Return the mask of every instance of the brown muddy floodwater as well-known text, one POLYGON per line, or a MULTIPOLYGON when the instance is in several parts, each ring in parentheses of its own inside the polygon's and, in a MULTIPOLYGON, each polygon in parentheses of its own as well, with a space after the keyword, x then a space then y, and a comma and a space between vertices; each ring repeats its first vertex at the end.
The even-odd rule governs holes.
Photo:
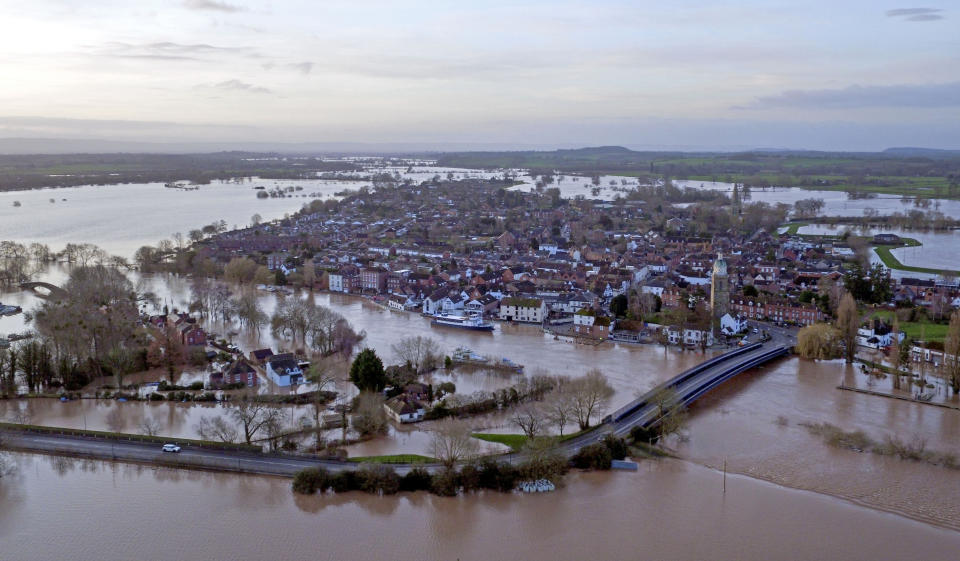
POLYGON ((878 442, 890 437, 913 442, 925 441, 927 450, 960 455, 960 411, 836 389, 842 379, 849 386, 861 375, 854 368, 838 362, 815 362, 793 358, 743 374, 712 392, 693 405, 688 441, 678 445, 679 453, 690 460, 720 469, 726 460, 727 469, 792 487, 831 494, 863 504, 960 530, 960 470, 829 446, 799 423, 830 423, 848 431, 861 430, 878 442))
POLYGON ((483 494, 448 499, 421 493, 379 497, 358 493, 304 497, 291 494, 289 480, 173 470, 14 453, 18 471, 0 481, 0 558, 19 561, 72 559, 124 560, 141 559, 166 560, 342 560, 365 559, 416 560, 618 560, 634 559, 795 560, 801 559, 890 560, 914 558, 926 561, 955 559, 960 543, 960 533, 862 507, 827 496, 784 488, 744 476, 728 476, 724 494, 722 473, 690 463, 670 460, 643 463, 639 472, 572 474, 564 488, 548 495, 483 494))

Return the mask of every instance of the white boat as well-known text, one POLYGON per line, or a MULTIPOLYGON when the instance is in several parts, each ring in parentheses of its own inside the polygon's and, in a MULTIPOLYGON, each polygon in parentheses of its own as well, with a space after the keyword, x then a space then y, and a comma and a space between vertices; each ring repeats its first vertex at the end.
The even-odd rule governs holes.
POLYGON ((492 323, 484 322, 480 314, 473 314, 469 316, 452 315, 445 313, 434 315, 430 325, 439 326, 454 327, 464 329, 479 331, 493 331, 494 327, 492 323))

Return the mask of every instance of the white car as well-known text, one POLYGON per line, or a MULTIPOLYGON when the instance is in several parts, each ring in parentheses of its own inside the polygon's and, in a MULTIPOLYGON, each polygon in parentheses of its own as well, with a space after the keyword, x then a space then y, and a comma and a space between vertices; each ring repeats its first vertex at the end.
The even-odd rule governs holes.
POLYGON ((175 444, 164 444, 162 447, 162 451, 165 452, 178 453, 181 451, 181 447, 175 444))

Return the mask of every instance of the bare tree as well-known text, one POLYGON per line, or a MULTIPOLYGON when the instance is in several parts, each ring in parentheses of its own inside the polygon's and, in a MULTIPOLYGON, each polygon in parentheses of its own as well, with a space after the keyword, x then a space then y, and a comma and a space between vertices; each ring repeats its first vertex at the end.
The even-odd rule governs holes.
POLYGON ((282 412, 279 408, 250 400, 250 396, 246 396, 247 399, 241 400, 233 409, 230 413, 234 420, 241 425, 244 439, 247 444, 251 444, 254 437, 270 423, 275 422, 278 417, 282 416, 282 412))
POLYGON ((540 402, 528 402, 519 405, 512 410, 510 417, 510 421, 519 428, 528 438, 532 439, 538 436, 546 429, 548 421, 545 407, 540 402))
POLYGON ((306 373, 306 379, 317 386, 314 394, 312 402, 314 409, 314 416, 315 426, 319 434, 321 425, 320 416, 321 410, 327 401, 325 391, 327 387, 333 385, 336 380, 336 376, 333 370, 328 363, 320 359, 312 360, 312 362, 306 373))
POLYGON ((655 422, 659 437, 662 439, 672 434, 679 433, 686 425, 688 416, 685 407, 680 402, 679 397, 674 389, 669 387, 659 390, 649 401, 657 406, 657 418, 655 422))
POLYGON ((387 431, 389 423, 388 418, 383 406, 384 401, 381 395, 371 392, 362 392, 357 398, 351 422, 355 430, 362 435, 382 434, 387 431))
POLYGON ((201 440, 213 440, 232 443, 237 441, 238 435, 236 428, 231 425, 225 420, 223 416, 218 415, 214 417, 201 416, 199 423, 194 427, 201 440))
POLYGON ((145 417, 139 425, 140 433, 147 436, 157 436, 163 429, 163 425, 157 420, 151 417, 145 417))
POLYGON ((122 433, 126 425, 126 420, 122 412, 119 407, 114 407, 106 417, 105 420, 107 426, 110 431, 116 433, 122 433))
POLYGON ((573 402, 572 395, 566 385, 570 382, 565 378, 558 378, 556 389, 548 396, 543 405, 545 410, 547 420, 559 429, 560 436, 563 436, 566 425, 573 421, 573 402))
POLYGON ((456 463, 473 457, 478 452, 478 441, 472 435, 472 429, 468 424, 462 421, 448 418, 438 423, 431 436, 431 454, 436 458, 447 468, 452 468, 456 463))
POLYGON ((132 352, 124 346, 117 346, 112 349, 104 359, 104 365, 110 368, 116 379, 118 388, 122 390, 125 376, 133 371, 136 367, 136 361, 132 352))
POLYGON ((582 431, 591 426, 591 420, 603 414, 609 405, 610 400, 614 394, 614 390, 599 369, 592 369, 582 377, 573 379, 569 385, 573 415, 582 431))
POLYGON ((418 335, 404 338, 392 346, 392 350, 401 363, 409 364, 413 369, 417 373, 430 370, 436 366, 436 362, 439 357, 440 352, 440 348, 437 342, 431 338, 418 335))

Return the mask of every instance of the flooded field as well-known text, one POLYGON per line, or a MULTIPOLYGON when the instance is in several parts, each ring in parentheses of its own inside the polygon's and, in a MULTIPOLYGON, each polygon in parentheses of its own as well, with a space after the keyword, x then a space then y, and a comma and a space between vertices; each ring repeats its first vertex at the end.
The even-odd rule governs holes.
MULTIPOLYGON (((892 214, 896 212, 907 212, 913 209, 913 200, 895 195, 878 195, 874 198, 860 199, 850 199, 845 192, 809 189, 794 187, 751 188, 749 202, 765 202, 771 204, 784 203, 792 206, 797 201, 810 198, 823 199, 824 207, 819 213, 823 216, 839 216, 856 217, 863 216, 866 209, 875 209, 880 216, 892 214)), ((680 187, 699 188, 732 192, 733 183, 686 180, 674 180, 674 184, 680 187)), ((932 199, 930 210, 938 210, 948 216, 956 218, 960 216, 960 201, 949 199, 932 199)))
MULTIPOLYGON (((678 444, 678 449, 685 458, 719 469, 727 462, 727 469, 791 487, 840 496, 856 502, 960 530, 960 470, 830 446, 802 425, 810 423, 829 423, 847 431, 861 430, 871 439, 882 442, 889 436, 910 443, 925 442, 927 450, 960 455, 960 411, 952 409, 841 390, 836 386, 862 384, 862 374, 840 361, 816 362, 792 358, 742 375, 708 394, 693 406, 688 442, 678 444)), ((956 396, 948 401, 957 406, 956 396)))

